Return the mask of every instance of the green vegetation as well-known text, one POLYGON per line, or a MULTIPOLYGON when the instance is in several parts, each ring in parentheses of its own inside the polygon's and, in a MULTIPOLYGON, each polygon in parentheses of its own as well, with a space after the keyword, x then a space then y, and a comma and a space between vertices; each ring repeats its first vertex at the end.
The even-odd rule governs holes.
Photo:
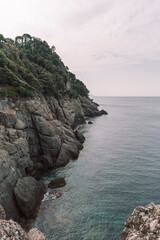
POLYGON ((52 94, 57 97, 59 95, 66 93, 75 98, 79 95, 88 97, 89 92, 84 84, 79 80, 78 80, 74 74, 70 72, 67 66, 65 66, 61 59, 55 51, 55 46, 50 47, 46 41, 42 41, 41 39, 33 37, 28 34, 24 34, 15 38, 15 41, 9 38, 4 38, 2 34, 0 34, 0 85, 6 87, 8 89, 5 93, 2 89, 0 92, 0 95, 4 96, 6 94, 11 97, 23 96, 24 97, 32 96, 34 91, 39 91, 45 94, 52 94))

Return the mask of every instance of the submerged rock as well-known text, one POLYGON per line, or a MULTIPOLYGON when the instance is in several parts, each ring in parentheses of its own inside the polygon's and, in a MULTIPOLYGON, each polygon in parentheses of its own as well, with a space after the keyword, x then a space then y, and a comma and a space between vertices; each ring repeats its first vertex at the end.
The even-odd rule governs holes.
POLYGON ((51 192, 48 194, 53 195, 57 198, 59 198, 63 195, 62 194, 61 192, 51 192))
POLYGON ((124 224, 125 226, 125 228, 121 234, 120 240, 159 240, 160 238, 160 205, 155 205, 152 201, 150 204, 144 207, 140 206, 135 208, 132 214, 131 215, 124 224))
POLYGON ((48 185, 48 188, 57 188, 62 187, 66 185, 65 179, 62 177, 61 178, 57 178, 52 180, 48 185))

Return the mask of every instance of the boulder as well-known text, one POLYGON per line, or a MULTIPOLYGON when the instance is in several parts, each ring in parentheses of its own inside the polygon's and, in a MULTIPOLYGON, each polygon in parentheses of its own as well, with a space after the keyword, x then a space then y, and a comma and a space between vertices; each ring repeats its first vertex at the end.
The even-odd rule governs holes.
POLYGON ((65 179, 62 177, 60 178, 53 179, 48 185, 48 188, 53 188, 51 189, 56 188, 62 187, 66 185, 65 179))
POLYGON ((75 132, 76 138, 82 143, 84 143, 85 139, 84 135, 82 134, 81 130, 77 129, 75 132))
POLYGON ((46 238, 44 234, 36 228, 32 228, 28 233, 29 240, 46 240, 46 238))
POLYGON ((16 186, 14 189, 14 191, 16 198, 18 204, 20 208, 24 215, 28 218, 35 218, 38 212, 38 210, 40 206, 41 200, 42 200, 46 189, 45 189, 44 185, 35 180, 34 178, 30 177, 25 177, 22 179, 18 179, 16 186))
POLYGON ((88 121, 88 124, 93 124, 93 122, 92 121, 88 121))

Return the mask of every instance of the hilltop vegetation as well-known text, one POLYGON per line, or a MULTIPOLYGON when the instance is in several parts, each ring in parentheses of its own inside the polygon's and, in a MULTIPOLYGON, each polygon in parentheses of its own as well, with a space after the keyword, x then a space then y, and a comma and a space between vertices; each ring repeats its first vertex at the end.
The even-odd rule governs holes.
POLYGON ((21 96, 25 97, 33 95, 34 91, 39 91, 45 94, 52 94, 57 97, 62 94, 69 94, 69 96, 75 98, 79 95, 88 97, 89 92, 85 85, 80 80, 76 79, 75 75, 69 71, 68 67, 65 66, 61 59, 55 51, 55 46, 50 47, 47 42, 35 37, 33 37, 28 34, 23 34, 22 36, 18 36, 13 40, 9 38, 4 38, 2 34, 0 34, 0 87, 1 85, 0 94, 3 95, 7 95, 11 97, 16 97, 21 96))

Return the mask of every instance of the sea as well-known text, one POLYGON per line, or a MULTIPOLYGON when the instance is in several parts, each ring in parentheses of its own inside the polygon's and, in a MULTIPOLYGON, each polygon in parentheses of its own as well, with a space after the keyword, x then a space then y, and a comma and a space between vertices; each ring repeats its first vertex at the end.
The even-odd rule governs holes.
POLYGON ((67 166, 46 172, 41 177, 46 184, 55 177, 64 177, 67 183, 65 187, 56 190, 62 193, 62 197, 54 199, 51 195, 46 195, 43 201, 37 218, 34 226, 41 230, 46 236, 48 240, 120 240, 120 235, 124 228, 124 223, 133 211, 136 206, 142 205, 146 205, 152 202, 160 204, 160 97, 94 97, 94 101, 100 104, 99 108, 106 110, 109 114, 89 119, 94 123, 81 126, 82 131, 86 139, 83 150, 80 153, 78 159, 70 161, 67 166))

